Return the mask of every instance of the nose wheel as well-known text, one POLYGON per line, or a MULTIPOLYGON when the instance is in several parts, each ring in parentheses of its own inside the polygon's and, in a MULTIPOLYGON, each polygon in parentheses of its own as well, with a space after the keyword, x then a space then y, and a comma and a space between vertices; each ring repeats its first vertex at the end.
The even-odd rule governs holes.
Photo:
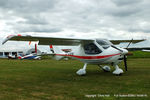
POLYGON ((101 68, 103 68, 101 69, 105 72, 110 72, 111 70, 112 69, 108 66, 104 66, 102 67, 101 65, 97 65, 101 68))

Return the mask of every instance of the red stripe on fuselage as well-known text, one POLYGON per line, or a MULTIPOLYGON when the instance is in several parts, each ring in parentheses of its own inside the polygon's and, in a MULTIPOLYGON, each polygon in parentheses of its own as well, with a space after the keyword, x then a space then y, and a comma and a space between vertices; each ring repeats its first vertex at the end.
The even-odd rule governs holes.
POLYGON ((81 59, 101 59, 110 57, 118 55, 120 55, 120 53, 116 54, 109 55, 97 56, 83 56, 73 55, 61 54, 57 54, 55 55, 62 56, 66 56, 73 57, 81 59))

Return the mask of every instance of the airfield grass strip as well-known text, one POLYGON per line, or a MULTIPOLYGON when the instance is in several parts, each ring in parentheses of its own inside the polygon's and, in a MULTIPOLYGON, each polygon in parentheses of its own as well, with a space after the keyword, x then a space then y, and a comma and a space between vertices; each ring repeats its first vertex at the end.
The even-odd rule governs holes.
MULTIPOLYGON (((92 100, 90 99, 97 100, 131 100, 129 99, 143 100, 150 99, 150 62, 150 58, 142 58, 134 59, 130 58, 128 61, 128 71, 121 76, 117 76, 113 75, 112 76, 113 66, 111 72, 106 73, 102 71, 98 66, 94 65, 88 65, 87 70, 87 75, 82 76, 75 75, 77 70, 83 67, 83 63, 75 60, 63 61, 56 61, 51 59, 39 60, 14 60, 0 59, 0 100, 37 100, 92 100), (114 94, 146 94, 149 96, 140 98, 136 97, 125 97, 123 98, 119 97, 115 97, 114 94), (100 95, 98 94, 104 95, 109 93, 110 97, 86 97, 86 95, 100 95)), ((124 70, 124 66, 122 62, 119 66, 124 70)))

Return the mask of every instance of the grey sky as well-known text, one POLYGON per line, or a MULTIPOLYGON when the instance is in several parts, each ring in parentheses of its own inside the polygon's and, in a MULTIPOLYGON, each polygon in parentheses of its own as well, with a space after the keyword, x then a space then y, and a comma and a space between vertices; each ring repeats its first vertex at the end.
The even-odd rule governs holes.
POLYGON ((16 34, 20 33, 29 34, 34 34, 58 36, 75 37, 96 38, 121 39, 129 39, 133 38, 137 39, 144 38, 150 39, 150 2, 149 0, 0 0, 0 39, 2 39, 9 34, 16 34))

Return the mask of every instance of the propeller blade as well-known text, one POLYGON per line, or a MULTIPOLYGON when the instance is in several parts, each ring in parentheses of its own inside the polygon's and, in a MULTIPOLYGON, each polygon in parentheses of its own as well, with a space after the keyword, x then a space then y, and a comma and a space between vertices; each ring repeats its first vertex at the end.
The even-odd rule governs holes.
POLYGON ((124 56, 124 63, 125 69, 127 72, 127 59, 125 54, 124 56))

